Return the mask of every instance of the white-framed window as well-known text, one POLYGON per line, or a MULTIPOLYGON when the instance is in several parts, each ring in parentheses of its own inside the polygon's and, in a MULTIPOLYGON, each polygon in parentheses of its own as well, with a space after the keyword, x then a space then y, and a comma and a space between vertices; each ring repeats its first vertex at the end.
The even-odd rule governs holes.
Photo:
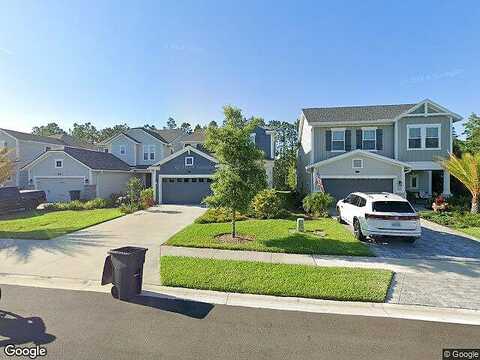
POLYGON ((120 145, 120 155, 126 155, 126 146, 124 145, 120 145))
POLYGON ((362 128, 362 149, 367 150, 376 150, 376 128, 362 128))
POLYGON ((359 169, 363 168, 363 159, 352 159, 352 168, 355 169, 359 169))
POLYGON ((410 178, 410 188, 413 189, 417 189, 418 187, 418 175, 411 175, 410 178))
POLYGON ((55 159, 55 168, 63 168, 63 159, 55 159))
POLYGON ((186 156, 188 157, 185 157, 185 166, 193 166, 194 164, 194 157, 190 156, 186 156))
POLYGON ((108 148, 104 148, 104 152, 107 153, 109 152, 109 149, 108 148))
POLYGON ((144 145, 143 148, 143 159, 146 161, 151 160, 155 160, 155 153, 156 149, 155 145, 144 145))
POLYGON ((441 147, 441 124, 419 124, 417 125, 407 125, 407 150, 427 149, 432 150, 439 150, 441 147))
POLYGON ((345 129, 331 129, 332 138, 331 143, 331 151, 334 152, 340 152, 345 151, 345 129))

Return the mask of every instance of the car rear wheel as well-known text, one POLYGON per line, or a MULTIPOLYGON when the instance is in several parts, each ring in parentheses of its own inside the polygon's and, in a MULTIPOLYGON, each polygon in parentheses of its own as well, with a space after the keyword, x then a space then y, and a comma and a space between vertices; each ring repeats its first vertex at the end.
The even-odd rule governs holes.
POLYGON ((359 220, 355 218, 353 224, 355 238, 360 241, 365 241, 366 239, 362 232, 359 220))

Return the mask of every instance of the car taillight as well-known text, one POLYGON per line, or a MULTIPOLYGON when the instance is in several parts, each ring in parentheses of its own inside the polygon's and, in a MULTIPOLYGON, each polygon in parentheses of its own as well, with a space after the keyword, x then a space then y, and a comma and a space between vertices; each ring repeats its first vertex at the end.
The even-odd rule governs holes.
POLYGON ((399 216, 395 215, 385 215, 369 214, 365 214, 365 218, 367 219, 386 220, 394 220, 398 221, 405 220, 418 220, 420 216, 416 215, 399 216))

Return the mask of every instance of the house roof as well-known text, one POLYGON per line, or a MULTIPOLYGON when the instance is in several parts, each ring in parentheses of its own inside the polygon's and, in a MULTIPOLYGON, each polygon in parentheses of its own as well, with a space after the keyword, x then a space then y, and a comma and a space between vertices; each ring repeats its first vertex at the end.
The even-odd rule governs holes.
POLYGON ((33 141, 47 143, 57 145, 65 145, 65 143, 61 140, 57 138, 52 137, 40 136, 31 134, 8 129, 0 128, 3 131, 9 135, 19 140, 29 141, 33 141))
POLYGON ((306 108, 302 110, 306 118, 309 123, 334 122, 338 122, 367 121, 388 120, 392 120, 401 114, 407 111, 416 105, 416 103, 410 104, 381 105, 359 106, 332 107, 314 108, 306 108))
POLYGON ((194 131, 189 135, 182 139, 183 142, 205 142, 206 138, 206 129, 198 129, 194 131))
POLYGON ((131 167, 129 165, 112 154, 103 152, 77 148, 66 147, 62 150, 69 155, 87 166, 93 170, 111 170, 126 171, 130 171, 131 167))
POLYGON ((170 143, 172 142, 181 136, 185 135, 185 134, 182 129, 161 129, 159 130, 149 130, 156 133, 165 141, 165 142, 170 143))
POLYGON ((54 138, 59 140, 63 142, 66 146, 77 147, 88 149, 96 150, 98 148, 93 144, 89 143, 81 141, 80 141, 76 139, 70 135, 66 134, 58 134, 49 136, 50 138, 54 138))
POLYGON ((117 137, 120 136, 124 136, 134 142, 138 144, 140 144, 140 142, 133 137, 124 132, 120 132, 110 137, 109 138, 98 143, 98 145, 103 145, 107 144, 117 137))
POLYGON ((178 151, 164 158, 158 162, 150 166, 150 169, 154 169, 157 168, 162 165, 183 154, 187 152, 193 152, 215 163, 218 163, 218 160, 213 156, 212 155, 193 147, 189 145, 178 151))

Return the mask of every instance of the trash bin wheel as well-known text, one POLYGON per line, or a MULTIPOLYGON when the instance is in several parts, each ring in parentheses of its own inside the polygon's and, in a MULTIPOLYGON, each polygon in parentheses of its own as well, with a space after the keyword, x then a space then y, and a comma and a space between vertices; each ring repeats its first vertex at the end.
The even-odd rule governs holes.
POLYGON ((111 294, 113 298, 118 299, 119 295, 118 290, 116 286, 112 286, 111 290, 111 294))

